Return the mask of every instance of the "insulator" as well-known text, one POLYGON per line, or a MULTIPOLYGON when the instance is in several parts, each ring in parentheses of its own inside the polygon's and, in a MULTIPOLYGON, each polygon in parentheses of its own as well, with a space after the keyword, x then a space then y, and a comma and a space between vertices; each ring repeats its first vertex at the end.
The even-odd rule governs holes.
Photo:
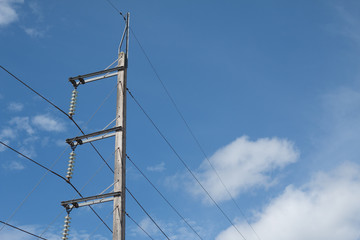
POLYGON ((70 153, 68 164, 68 166, 66 178, 69 180, 72 178, 74 165, 75 161, 75 155, 76 155, 74 151, 73 151, 71 152, 70 153))
POLYGON ((64 226, 63 232, 62 235, 63 235, 62 239, 65 240, 69 238, 67 236, 69 235, 68 231, 69 232, 70 223, 70 219, 72 219, 68 216, 70 215, 68 213, 65 217, 64 226))
POLYGON ((75 109, 77 97, 78 93, 77 95, 77 91, 75 88, 72 92, 72 95, 70 105, 69 113, 68 113, 71 118, 75 113, 75 109))

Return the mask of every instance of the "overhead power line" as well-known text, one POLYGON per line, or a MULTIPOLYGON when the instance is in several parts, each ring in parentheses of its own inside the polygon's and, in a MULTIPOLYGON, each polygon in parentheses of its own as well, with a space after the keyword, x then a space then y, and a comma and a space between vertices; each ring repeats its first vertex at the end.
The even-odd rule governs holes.
MULTIPOLYGON (((83 196, 73 184, 65 178, 59 174, 53 171, 46 167, 34 160, 20 152, 9 146, 1 141, 0 140, 0 144, 1 144, 13 151, 25 158, 32 162, 38 166, 46 170, 51 173, 60 178, 70 185, 77 193, 79 196, 83 198, 83 196)), ((111 229, 105 222, 92 207, 93 206, 89 206, 93 212, 103 223, 110 231, 111 233, 112 231, 111 229)))
POLYGON ((114 10, 115 10, 122 16, 125 21, 126 21, 126 18, 120 10, 109 0, 104 0, 108 2, 108 4, 110 4, 114 10))
POLYGON ((156 226, 167 239, 170 240, 170 239, 166 234, 156 222, 144 208, 134 196, 129 190, 130 189, 126 188, 127 191, 139 206, 150 219, 156 226))
POLYGON ((125 215, 137 225, 150 239, 154 240, 148 232, 135 221, 126 211, 125 214, 125 215))
POLYGON ((32 233, 23 229, 7 223, 0 220, 0 223, 4 224, 15 229, 25 233, 29 235, 33 236, 39 239, 47 240, 47 239, 32 233))
POLYGON ((133 30, 130 27, 130 30, 139 46, 141 50, 148 62, 150 66, 157 78, 169 99, 174 108, 184 123, 188 131, 194 140, 197 146, 207 161, 219 180, 221 184, 234 204, 237 208, 259 240, 261 240, 259 236, 253 227, 247 219, 245 215, 238 204, 221 177, 216 169, 205 152, 204 148, 202 146, 192 130, 189 125, 184 116, 177 105, 174 99, 171 95, 169 91, 164 83, 154 65, 150 59, 142 45, 133 30))
MULTIPOLYGON (((69 118, 80 131, 84 136, 85 134, 85 133, 77 123, 75 120, 59 107, 43 96, 17 77, 5 68, 4 67, 0 65, 1 68, 14 78, 25 86, 33 92, 39 96, 44 100, 50 104, 65 115, 69 118)), ((113 171, 112 169, 107 162, 100 153, 97 149, 93 144, 91 141, 90 144, 95 151, 102 160, 113 173, 113 171)))
POLYGON ((169 201, 159 190, 141 170, 127 154, 127 158, 135 167, 141 174, 149 183, 158 193, 165 201, 173 210, 187 225, 201 240, 203 240, 203 239, 199 234, 190 224, 179 212, 169 201))
MULTIPOLYGON (((11 220, 17 212, 29 198, 30 196, 37 188, 44 179, 45 177, 49 172, 47 170, 44 174, 33 188, 26 196, 14 211, 6 221, 6 222, 10 222, 11 220)), ((51 167, 49 168, 52 168, 58 161, 65 152, 67 148, 67 146, 64 150, 54 162, 53 162, 51 167)), ((1 232, 4 227, 4 224, 0 229, 1 232)))
POLYGON ((159 134, 177 157, 194 179, 196 181, 206 194, 220 211, 223 215, 238 233, 242 238, 246 240, 244 236, 224 211, 210 194, 200 181, 186 163, 178 153, 169 141, 165 136, 160 130, 155 123, 147 113, 140 103, 137 100, 128 88, 127 89, 127 90, 129 94, 144 114, 148 119, 159 134))
POLYGON ((49 100, 39 93, 32 88, 28 85, 13 74, 4 67, 0 65, 1 68, 14 78, 25 86, 40 97, 47 102, 60 111, 64 114, 68 116, 69 115, 60 108, 49 100))

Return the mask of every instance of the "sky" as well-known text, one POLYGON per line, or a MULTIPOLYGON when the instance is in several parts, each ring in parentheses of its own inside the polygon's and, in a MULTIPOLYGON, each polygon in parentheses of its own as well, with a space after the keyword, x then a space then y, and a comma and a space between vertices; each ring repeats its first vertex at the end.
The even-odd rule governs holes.
MULTIPOLYGON (((128 88, 176 152, 172 150, 132 98, 127 95, 127 153, 137 167, 127 161, 127 188, 171 240, 188 239, 200 239, 219 240, 280 240, 327 239, 360 240, 360 124, 360 3, 356 1, 321 0, 287 1, 283 0, 265 1, 188 1, 140 0, 130 1, 110 0, 123 14, 130 12, 130 33, 128 76, 128 88), (186 224, 147 181, 142 172, 195 231, 186 224)), ((107 0, 79 1, 0 0, 0 64, 67 113, 73 88, 67 78, 104 69, 117 60, 118 48, 124 26, 123 19, 107 0)), ((65 177, 70 150, 64 139, 82 135, 67 117, 0 68, 0 141, 65 177)), ((60 239, 66 213, 60 202, 80 197, 66 182, 5 147, 0 145, 0 220, 51 240, 60 239)), ((114 126, 116 96, 116 78, 110 78, 80 86, 74 119, 87 134, 114 126)), ((85 144, 76 148, 76 160, 72 182, 85 197, 111 191, 114 176, 90 145, 85 144)), ((112 239, 112 234, 88 207, 71 211, 70 239, 112 239)), ((126 218, 126 239, 150 239, 137 225, 141 226, 153 239, 166 239, 131 196, 126 194, 126 211, 136 223, 126 218)), ((115 145, 113 137, 93 143, 106 161, 113 167, 115 145)), ((0 239, 35 239, 25 233, 0 225, 0 239)), ((93 207, 111 228, 113 206, 110 201, 93 207)))

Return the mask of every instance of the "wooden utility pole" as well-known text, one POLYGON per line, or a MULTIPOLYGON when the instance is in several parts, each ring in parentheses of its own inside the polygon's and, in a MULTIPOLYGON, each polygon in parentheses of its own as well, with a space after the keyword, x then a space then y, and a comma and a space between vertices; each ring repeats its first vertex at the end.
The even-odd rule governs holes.
POLYGON ((66 139, 66 143, 68 143, 72 149, 70 156, 67 181, 70 182, 73 172, 74 158, 75 154, 74 151, 77 146, 94 141, 100 140, 106 138, 115 136, 115 152, 114 175, 114 192, 110 193, 70 200, 60 202, 67 212, 62 239, 68 239, 70 218, 69 213, 75 208, 111 201, 114 201, 113 222, 113 240, 125 240, 125 204, 126 182, 126 103, 127 81, 128 54, 129 44, 129 24, 130 14, 127 12, 126 24, 119 47, 118 58, 118 65, 116 67, 69 78, 69 82, 73 85, 74 89, 72 94, 71 105, 69 115, 70 119, 75 113, 75 107, 77 92, 77 88, 81 85, 107 78, 117 76, 117 95, 116 118, 116 127, 66 139), (126 48, 125 52, 120 52, 121 47, 126 35, 126 48))
POLYGON ((121 196, 114 197, 113 227, 113 240, 125 240, 125 214, 126 170, 126 105, 127 73, 128 41, 129 43, 129 13, 127 14, 126 29, 126 52, 120 52, 118 58, 118 67, 124 67, 124 71, 119 71, 117 81, 118 81, 117 88, 117 95, 116 118, 116 127, 122 127, 122 131, 116 132, 115 137, 115 158, 114 181, 114 192, 121 192, 121 196))

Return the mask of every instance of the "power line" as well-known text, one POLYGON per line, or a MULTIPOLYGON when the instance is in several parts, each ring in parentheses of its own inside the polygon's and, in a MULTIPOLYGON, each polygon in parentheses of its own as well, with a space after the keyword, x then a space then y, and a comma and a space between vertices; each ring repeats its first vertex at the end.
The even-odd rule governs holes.
POLYGON ((14 78, 25 86, 39 96, 44 100, 60 111, 64 114, 69 117, 68 114, 56 105, 42 95, 36 91, 28 85, 13 74, 5 68, 4 67, 0 65, 1 68, 14 78))
POLYGON ((158 189, 140 169, 132 160, 127 154, 126 156, 127 158, 135 167, 149 183, 159 194, 165 201, 175 212, 187 225, 201 240, 203 239, 199 234, 189 223, 179 212, 167 199, 158 189))
POLYGON ((40 239, 47 240, 47 239, 42 237, 29 232, 25 230, 20 228, 7 223, 0 220, 0 223, 4 224, 8 226, 23 232, 29 235, 31 235, 35 237, 40 239))
MULTIPOLYGON (((34 187, 27 195, 19 205, 14 211, 11 215, 6 221, 6 222, 10 222, 13 217, 17 212, 20 209, 30 196, 37 188, 44 179, 45 177, 48 173, 48 170, 41 178, 38 182, 34 187)), ((50 168, 52 168, 57 162, 65 152, 67 148, 67 146, 62 153, 60 155, 53 163, 50 168)), ((4 224, 0 229, 1 232, 4 227, 4 224)))
POLYGON ((163 139, 174 153, 180 161, 203 190, 221 212, 224 216, 235 229, 242 238, 246 240, 246 239, 240 231, 218 204, 206 189, 201 183, 197 177, 177 152, 170 142, 167 139, 147 113, 137 100, 133 95, 129 89, 127 87, 127 90, 129 94, 141 110, 151 123, 163 139))
MULTIPOLYGON (((94 178, 100 171, 105 165, 104 163, 90 178, 85 184, 81 187, 80 192, 84 190, 84 189, 94 178)), ((61 215, 62 211, 60 211, 58 216, 50 223, 42 233, 40 236, 41 236, 50 228, 60 215, 61 215)), ((72 198, 75 199, 75 196, 72 198)), ((95 228, 98 229, 98 228, 99 227, 95 228)))
POLYGON ((0 144, 1 144, 15 152, 25 158, 37 165, 46 170, 59 177, 67 182, 67 181, 64 177, 48 168, 34 160, 25 155, 18 151, 1 141, 0 140, 0 144))
POLYGON ((249 222, 245 216, 245 215, 238 204, 237 203, 222 179, 214 166, 209 159, 202 146, 197 138, 191 129, 190 126, 181 112, 176 103, 174 99, 171 95, 161 78, 153 64, 142 45, 136 36, 132 29, 130 29, 130 30, 138 44, 141 50, 151 67, 156 76, 165 92, 177 112, 184 123, 187 129, 194 140, 196 144, 209 164, 215 173, 217 177, 227 193, 234 204, 238 209, 248 224, 259 240, 261 240, 259 236, 253 227, 249 222))
POLYGON ((148 232, 135 221, 126 211, 125 214, 125 215, 137 225, 150 239, 154 240, 148 232))
MULTIPOLYGON (((45 169, 56 176, 62 179, 67 183, 77 192, 79 196, 83 198, 83 196, 72 183, 65 178, 59 174, 53 171, 46 167, 34 160, 25 155, 11 147, 1 141, 0 142, 1 144, 15 152, 25 158, 37 165, 45 169)), ((92 207, 93 206, 89 206, 90 208, 94 213, 104 224, 108 229, 112 232, 111 228, 107 225, 104 221, 92 207)))
POLYGON ((126 19, 122 12, 109 0, 106 0, 112 7, 114 9, 122 16, 125 21, 126 21, 126 19))
POLYGON ((134 196, 129 190, 130 189, 126 188, 127 191, 131 196, 144 212, 156 226, 167 239, 170 240, 168 236, 166 234, 156 222, 144 208, 134 196))
MULTIPOLYGON (((49 100, 39 93, 32 88, 9 71, 7 69, 0 65, 1 68, 14 78, 25 86, 43 99, 54 107, 68 117, 75 125, 80 131, 84 136, 85 134, 85 133, 73 118, 70 116, 64 111, 49 100)), ((97 149, 93 144, 91 141, 90 144, 93 148, 95 151, 100 157, 111 171, 113 172, 112 168, 109 165, 97 149)))

